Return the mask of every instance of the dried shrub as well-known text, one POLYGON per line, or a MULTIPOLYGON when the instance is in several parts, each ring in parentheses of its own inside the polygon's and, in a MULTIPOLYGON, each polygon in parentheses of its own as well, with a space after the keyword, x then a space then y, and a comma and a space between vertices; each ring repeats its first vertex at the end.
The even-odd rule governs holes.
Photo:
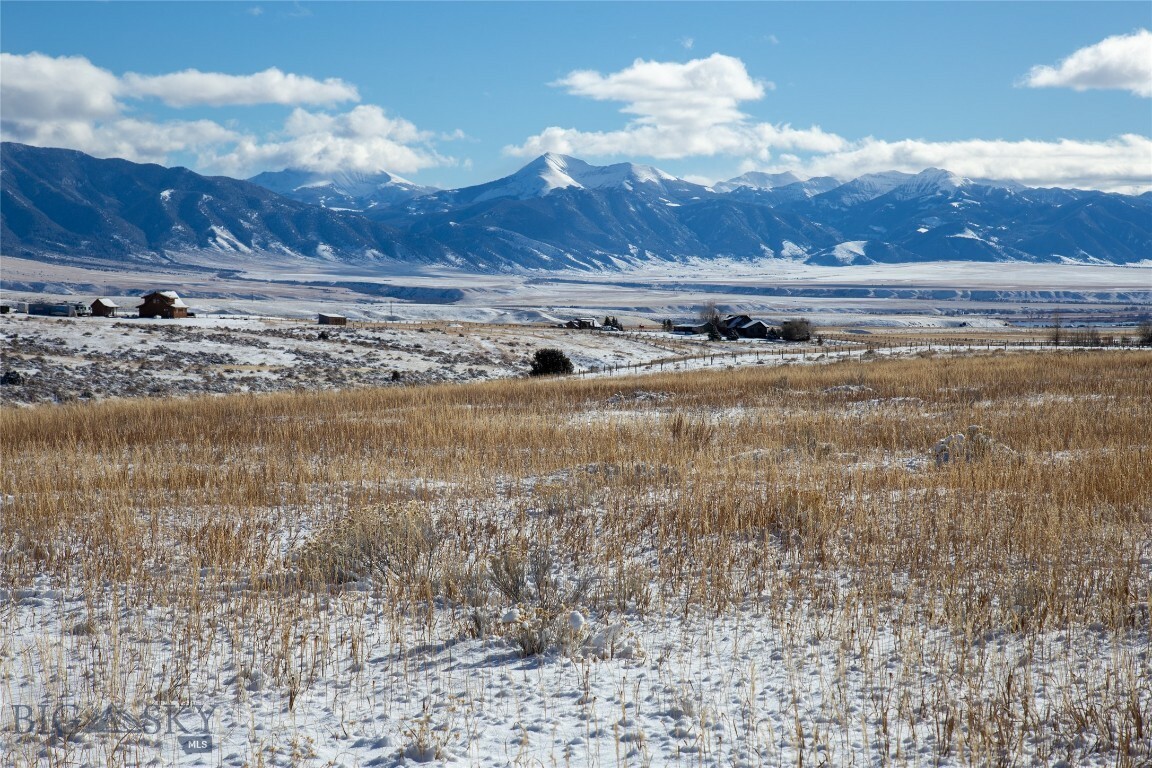
POLYGON ((401 505, 369 507, 352 509, 322 529, 297 552, 295 568, 304 584, 340 584, 371 578, 383 583, 401 586, 410 591, 421 588, 425 591, 434 584, 436 573, 436 552, 441 540, 436 530, 436 521, 428 509, 417 501, 401 505))

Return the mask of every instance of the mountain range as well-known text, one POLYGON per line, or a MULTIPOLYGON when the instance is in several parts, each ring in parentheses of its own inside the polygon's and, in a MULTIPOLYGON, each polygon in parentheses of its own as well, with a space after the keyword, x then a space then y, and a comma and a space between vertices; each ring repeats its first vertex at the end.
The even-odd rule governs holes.
POLYGON ((751 173, 710 186, 694 184, 648 166, 626 163, 598 167, 564 155, 545 154, 504 179, 455 190, 433 190, 387 174, 318 174, 294 170, 262 174, 249 180, 202 176, 187 169, 94 158, 76 151, 4 143, 0 149, 0 242, 4 255, 59 262, 121 266, 234 261, 238 268, 273 255, 358 264, 448 265, 479 272, 543 269, 614 270, 660 262, 718 259, 753 260, 778 259, 828 265, 955 260, 1128 264, 1152 259, 1152 193, 1135 196, 1082 190, 1029 188, 1012 182, 967 179, 937 168, 914 174, 887 172, 842 181, 828 177, 802 179, 791 174, 751 173))

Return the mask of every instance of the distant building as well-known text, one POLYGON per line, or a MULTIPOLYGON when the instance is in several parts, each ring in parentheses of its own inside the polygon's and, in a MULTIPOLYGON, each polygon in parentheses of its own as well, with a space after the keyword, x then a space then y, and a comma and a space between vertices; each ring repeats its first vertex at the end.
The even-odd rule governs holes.
POLYGON ((679 324, 673 326, 672 330, 677 333, 698 334, 710 333, 713 329, 722 336, 732 340, 739 338, 756 339, 772 339, 777 338, 776 329, 761 320, 756 320, 747 315, 741 314, 733 314, 717 320, 715 329, 710 321, 697 321, 693 323, 679 324))
POLYGON ((153 318, 157 317, 168 319, 185 318, 189 316, 188 307, 175 291, 155 291, 143 296, 143 303, 137 308, 140 318, 153 318))
POLYGON ((336 325, 343 326, 347 324, 347 319, 345 316, 333 314, 320 313, 318 316, 318 324, 325 325, 336 325))
POLYGON ((105 317, 115 317, 119 306, 110 299, 106 298, 99 298, 92 302, 90 308, 92 316, 105 317))
POLYGON ((16 313, 28 313, 29 306, 28 302, 18 301, 7 301, 0 303, 0 314, 6 314, 11 312, 16 313))
POLYGON ((761 320, 753 320, 747 315, 730 315, 722 322, 726 328, 740 338, 766 339, 771 337, 773 329, 761 320))
POLYGON ((564 327, 570 329, 595 329, 601 327, 600 322, 594 318, 575 318, 564 323, 564 327))

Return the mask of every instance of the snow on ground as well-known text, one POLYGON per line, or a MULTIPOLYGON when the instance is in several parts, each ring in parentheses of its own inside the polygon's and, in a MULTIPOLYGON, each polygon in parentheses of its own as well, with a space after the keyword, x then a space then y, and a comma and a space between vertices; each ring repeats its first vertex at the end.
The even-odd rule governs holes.
POLYGON ((824 325, 906 320, 947 323, 951 317, 980 315, 1013 319, 1044 319, 1059 309, 1068 322, 1080 316, 1109 322, 1141 316, 1152 303, 1152 263, 1120 267, 1102 265, 952 262, 821 267, 802 264, 787 258, 756 261, 696 260, 609 272, 538 272, 518 274, 471 274, 445 268, 381 264, 358 266, 266 255, 238 266, 232 254, 198 254, 196 263, 215 271, 191 270, 172 264, 128 273, 113 263, 103 269, 42 263, 11 257, 4 257, 4 299, 26 299, 59 294, 73 300, 115 295, 134 307, 133 297, 158 287, 174 288, 201 312, 312 317, 319 311, 345 314, 355 319, 464 320, 479 322, 548 322, 580 315, 616 315, 629 325, 694 318, 701 305, 712 300, 725 311, 742 312, 779 320, 798 313, 824 325))
MULTIPOLYGON (((534 351, 551 346, 564 351, 582 376, 683 371, 720 366, 816 363, 866 355, 888 356, 963 351, 965 341, 933 347, 931 341, 894 344, 875 343, 863 329, 848 329, 853 341, 829 341, 824 346, 746 340, 709 344, 705 336, 653 332, 576 331, 541 325, 489 324, 435 320, 388 323, 355 322, 347 326, 322 326, 298 319, 262 316, 212 315, 176 320, 125 318, 56 318, 10 314, 0 316, 0 403, 61 402, 135 396, 170 396, 461 382, 526 375, 534 351)), ((963 324, 970 329, 1004 330, 1004 322, 977 317, 965 319, 909 316, 873 321, 872 327, 930 331, 963 324)), ((1008 345, 972 341, 974 350, 1007 349, 1008 345)))
POLYGON ((4 382, 0 387, 0 403, 54 402, 124 396, 159 396, 457 382, 526 375, 535 349, 561 347, 580 370, 606 370, 699 354, 703 339, 685 339, 666 334, 649 335, 565 330, 546 326, 492 326, 467 323, 401 323, 330 326, 277 317, 213 316, 175 320, 90 318, 58 318, 0 314, 0 349, 4 382))
MULTIPOLYGON (((1091 626, 1039 635, 1025 644, 1006 632, 971 641, 940 631, 908 633, 906 623, 873 619, 831 628, 818 605, 781 607, 769 594, 717 617, 664 605, 645 615, 583 616, 569 638, 570 651, 524 658, 507 627, 523 619, 505 610, 480 632, 469 629, 470 616, 443 607, 430 618, 397 614, 364 582, 315 600, 321 606, 294 627, 313 634, 322 669, 298 659, 303 683, 297 691, 269 684, 255 657, 262 617, 245 618, 246 637, 230 636, 222 620, 212 636, 187 640, 206 650, 188 669, 166 667, 178 654, 180 618, 165 606, 110 592, 92 604, 78 587, 40 581, 0 595, 0 752, 2 765, 104 765, 110 743, 127 744, 128 765, 388 766, 424 762, 476 766, 741 765, 954 765, 995 762, 995 755, 962 755, 949 716, 957 701, 986 701, 1017 718, 1011 693, 1024 688, 1037 708, 1078 699, 1088 703, 1128 683, 1111 677, 1118 668, 1151 671, 1147 633, 1113 634, 1091 626), (190 695, 122 713, 52 708, 102 703, 91 690, 153 690, 185 682, 190 695), (180 738, 211 736, 211 751, 190 754, 180 738), (106 670, 126 670, 123 681, 95 680, 106 670), (137 723, 116 733, 117 721, 132 716, 137 723), (977 664, 982 673, 951 674, 977 664), (77 728, 76 715, 96 716, 77 728)), ((520 323, 608 313, 648 322, 691 311, 694 302, 716 295, 784 314, 898 328, 1000 327, 1000 319, 944 314, 939 300, 802 299, 693 292, 711 281, 699 276, 688 291, 677 284, 684 276, 652 272, 602 285, 587 275, 540 279, 422 275, 393 279, 397 284, 432 291, 460 289, 463 296, 450 304, 368 301, 340 286, 269 285, 259 298, 244 291, 257 281, 234 282, 231 295, 189 299, 201 317, 178 321, 0 316, 3 403, 468 381, 522 375, 535 348, 563 348, 586 375, 683 370, 717 366, 821 363, 852 356, 963 352, 957 347, 867 347, 868 339, 816 348, 747 342, 717 345, 675 335, 569 331, 520 323), (401 316, 406 322, 328 327, 313 324, 317 309, 369 321, 401 316)), ((1151 270, 1015 264, 956 268, 883 266, 857 268, 856 279, 879 286, 907 280, 919 286, 1013 284, 1024 289, 1126 291, 1149 288, 1151 270)), ((1117 754, 1102 747, 1050 743, 1042 730, 1017 753, 1049 765, 1113 765, 1117 754)), ((834 285, 846 276, 843 270, 782 267, 772 280, 834 285)), ((204 572, 204 611, 221 610, 253 585, 235 582, 219 592, 204 572)), ((724 285, 761 286, 765 275, 737 270, 714 278, 724 285)), ((925 456, 887 456, 894 471, 922 472, 931 460, 925 456)), ((865 399, 851 408, 906 407, 865 399)))
MULTIPOLYGON (((125 683, 155 689, 172 678, 165 665, 176 642, 164 628, 174 620, 166 608, 123 609, 123 628, 82 622, 92 609, 77 593, 35 587, 0 596, 10 634, 3 643, 8 667, 0 692, 4 708, 0 747, 13 765, 100 765, 114 742, 126 764, 177 766, 392 766, 425 763, 478 766, 570 766, 963 765, 982 756, 963 755, 962 725, 949 720, 954 697, 986 696, 990 711, 1014 704, 1013 691, 1027 691, 1038 712, 1077 696, 1094 697, 1112 664, 1148 667, 1147 635, 1116 636, 1089 628, 1043 634, 1026 644, 1007 632, 970 644, 943 631, 915 632, 861 616, 855 628, 831 626, 815 611, 774 612, 756 603, 718 617, 692 611, 573 622, 572 651, 527 657, 497 630, 477 639, 462 631, 466 619, 441 610, 433 626, 417 629, 412 622, 394 622, 368 592, 334 604, 332 623, 301 622, 329 657, 294 694, 268 683, 247 637, 200 638, 208 651, 183 673, 193 682, 191 698, 108 709, 85 699, 85 657, 99 658, 100 647, 120 646, 137 660, 125 683), (59 638, 58 667, 40 667, 42 638, 59 638), (947 670, 980 668, 978 685, 946 679, 947 670), (188 753, 179 740, 199 736, 212 739, 207 753, 188 753)), ((1081 755, 1080 766, 1113 765, 1114 754, 1055 743, 1040 728, 1033 743, 1019 746, 1023 755, 1050 755, 1049 764, 1071 766, 1058 757, 1067 750, 1081 755)), ((515 622, 518 611, 508 611, 501 619, 515 622)))

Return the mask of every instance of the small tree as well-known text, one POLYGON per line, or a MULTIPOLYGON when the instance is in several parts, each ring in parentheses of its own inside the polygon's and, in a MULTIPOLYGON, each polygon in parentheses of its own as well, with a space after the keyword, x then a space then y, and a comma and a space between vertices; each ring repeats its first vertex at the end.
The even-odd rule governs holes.
POLYGON ((1063 328, 1062 317, 1059 312, 1054 312, 1052 316, 1052 325, 1049 334, 1049 341, 1055 346, 1059 346, 1063 339, 1063 328))
POLYGON ((701 321, 707 325, 707 333, 710 341, 720 341, 725 339, 734 340, 738 336, 724 325, 723 319, 718 307, 714 301, 707 301, 700 309, 698 314, 701 321))
POLYGON ((537 376, 571 374, 574 370, 573 364, 566 354, 560 350, 553 348, 544 348, 536 351, 531 363, 530 376, 537 376))
POLYGON ((703 304, 698 311, 698 316, 702 323, 711 323, 718 326, 721 321, 721 315, 718 307, 715 301, 710 300, 703 304))
POLYGON ((812 333, 812 327, 810 322, 806 319, 791 319, 782 323, 780 333, 781 338, 787 341, 807 341, 811 339, 812 333))
POLYGON ((1137 328, 1138 343, 1144 346, 1152 346, 1152 320, 1144 320, 1137 328))

